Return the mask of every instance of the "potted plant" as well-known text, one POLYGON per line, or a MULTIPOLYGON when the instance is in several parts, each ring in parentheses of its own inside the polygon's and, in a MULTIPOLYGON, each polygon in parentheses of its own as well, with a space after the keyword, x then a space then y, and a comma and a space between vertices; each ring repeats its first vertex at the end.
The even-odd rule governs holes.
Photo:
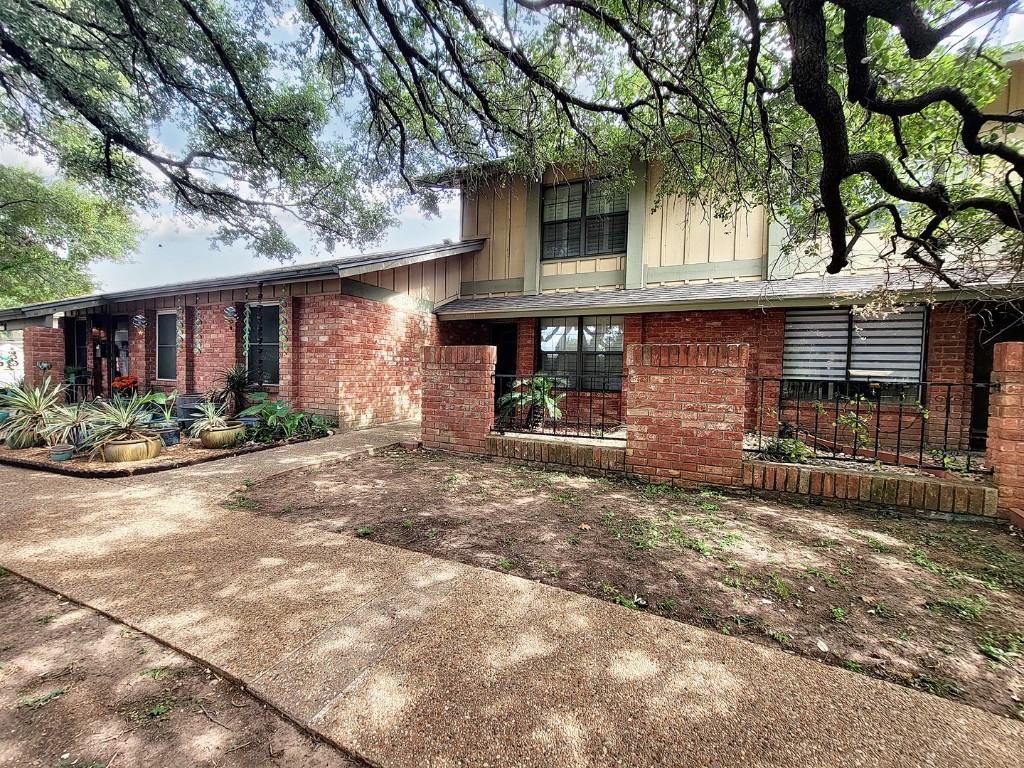
POLYGON ((144 395, 133 394, 129 397, 119 397, 112 400, 95 403, 88 441, 94 455, 99 453, 105 461, 114 462, 136 461, 157 457, 162 449, 162 441, 150 429, 150 406, 158 401, 152 394, 144 395))
POLYGON ((555 390, 566 385, 565 379, 539 374, 533 377, 517 379, 512 382, 511 390, 499 398, 496 403, 500 422, 504 425, 511 425, 517 418, 521 418, 525 428, 535 430, 542 426, 545 415, 552 420, 561 419, 562 413, 559 406, 566 393, 556 393, 555 390))
POLYGON ((21 449, 44 445, 44 439, 41 431, 44 425, 45 414, 60 403, 63 392, 61 386, 46 378, 40 387, 32 387, 24 383, 10 387, 0 396, 0 407, 8 410, 11 414, 0 426, 0 436, 5 438, 8 446, 13 449, 21 449))
POLYGON ((224 415, 225 405, 207 401, 199 406, 199 416, 191 427, 191 435, 199 439, 204 448, 226 448, 235 445, 242 436, 245 428, 241 422, 226 419, 224 415))
POLYGON ((177 398, 177 389, 168 394, 157 393, 154 401, 157 405, 158 414, 156 422, 152 424, 153 430, 160 438, 165 447, 180 444, 181 428, 175 415, 175 402, 177 398))
POLYGON ((250 398, 255 382, 246 365, 242 363, 237 363, 221 373, 221 386, 211 391, 206 398, 211 401, 223 403, 232 415, 238 414, 249 406, 250 398))
POLYGON ((136 393, 139 383, 138 377, 133 375, 116 376, 112 383, 112 387, 117 397, 130 397, 136 393))
POLYGON ((73 405, 57 405, 44 414, 44 422, 40 432, 42 436, 51 446, 51 459, 54 452, 66 454, 66 450, 57 451, 57 448, 71 446, 72 454, 77 447, 85 444, 88 437, 93 416, 93 406, 88 403, 83 402, 73 405))

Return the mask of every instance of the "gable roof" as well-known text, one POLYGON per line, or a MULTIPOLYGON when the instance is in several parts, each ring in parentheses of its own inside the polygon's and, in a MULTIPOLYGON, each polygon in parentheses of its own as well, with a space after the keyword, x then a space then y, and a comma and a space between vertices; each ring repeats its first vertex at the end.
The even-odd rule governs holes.
POLYGON ((457 242, 446 242, 413 248, 354 255, 318 262, 280 267, 233 275, 180 282, 124 291, 100 293, 0 310, 0 322, 51 315, 55 312, 94 307, 112 303, 160 297, 173 294, 225 289, 254 285, 258 283, 279 284, 321 277, 344 278, 478 251, 484 243, 484 238, 457 242))
POLYGON ((902 273, 897 275, 826 275, 821 277, 759 281, 705 283, 646 288, 550 293, 526 296, 458 299, 437 308, 436 313, 443 319, 507 318, 564 312, 626 314, 639 312, 825 305, 833 303, 850 305, 863 301, 866 294, 884 287, 903 295, 907 301, 930 299, 943 300, 987 298, 993 294, 1024 293, 1024 288, 1009 277, 995 277, 956 290, 926 274, 912 275, 902 273))

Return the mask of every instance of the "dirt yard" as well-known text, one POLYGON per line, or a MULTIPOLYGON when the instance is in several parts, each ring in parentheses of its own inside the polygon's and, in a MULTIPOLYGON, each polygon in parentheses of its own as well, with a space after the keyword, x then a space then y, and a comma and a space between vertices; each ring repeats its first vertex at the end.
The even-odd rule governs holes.
POLYGON ((1024 540, 1006 527, 926 520, 889 513, 804 507, 706 492, 687 492, 546 472, 435 453, 394 452, 318 470, 292 474, 250 487, 230 502, 288 520, 509 573, 744 638, 970 704, 1006 716, 1024 718, 1024 540))
POLYGON ((330 746, 315 741, 255 699, 182 656, 90 610, 73 605, 0 569, 0 766, 32 766, 92 768, 150 766, 308 766, 319 768, 361 765, 330 746))

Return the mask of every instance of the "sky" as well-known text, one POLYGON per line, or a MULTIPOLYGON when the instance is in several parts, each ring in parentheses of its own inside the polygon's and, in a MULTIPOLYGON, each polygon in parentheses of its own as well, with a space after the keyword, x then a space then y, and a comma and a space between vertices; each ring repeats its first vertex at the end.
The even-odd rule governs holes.
MULTIPOLYGON (((144 213, 138 220, 146 232, 131 263, 97 263, 93 271, 100 291, 121 291, 183 280, 225 276, 279 266, 277 262, 255 256, 242 245, 213 249, 208 240, 214 226, 204 224, 196 225, 176 215, 169 205, 156 211, 144 213)), ((406 248, 459 239, 459 220, 458 199, 442 201, 440 218, 426 219, 415 206, 406 209, 399 218, 398 225, 389 231, 381 242, 361 252, 406 248)), ((340 245, 332 254, 318 248, 308 235, 295 238, 303 254, 294 263, 304 263, 342 257, 360 252, 340 245)), ((0 163, 28 167, 52 176, 52 171, 41 158, 27 156, 11 146, 0 146, 0 163)), ((1006 43, 1024 41, 1024 15, 1013 15, 1009 21, 1004 39, 1006 43)))

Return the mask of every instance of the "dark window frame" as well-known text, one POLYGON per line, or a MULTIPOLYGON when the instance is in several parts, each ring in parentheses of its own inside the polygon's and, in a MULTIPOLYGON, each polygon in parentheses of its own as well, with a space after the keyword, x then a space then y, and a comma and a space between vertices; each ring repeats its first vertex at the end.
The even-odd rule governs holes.
MULTIPOLYGON (((879 378, 875 379, 853 378, 850 373, 856 320, 851 308, 847 313, 846 360, 843 378, 813 380, 815 379, 784 378, 779 392, 782 399, 806 402, 863 398, 879 405, 895 405, 901 403, 923 402, 927 385, 928 350, 930 335, 931 306, 924 305, 922 322, 920 375, 917 381, 896 381, 879 378)), ((785 356, 785 339, 783 339, 783 356, 785 356)))
POLYGON ((587 214, 593 180, 575 180, 556 184, 542 185, 540 199, 540 260, 550 262, 602 257, 621 254, 626 252, 629 228, 629 197, 627 193, 625 209, 611 213, 587 214), (581 189, 580 216, 548 221, 544 220, 545 195, 547 191, 563 187, 571 188, 578 185, 581 189), (588 253, 587 246, 588 220, 610 220, 614 218, 623 220, 623 247, 619 249, 600 250, 588 253), (545 255, 546 231, 549 227, 568 224, 578 221, 580 225, 578 251, 575 255, 555 256, 545 255))
POLYGON ((605 314, 603 315, 583 315, 575 316, 577 332, 577 350, 572 352, 547 352, 542 349, 541 329, 543 321, 558 318, 571 319, 572 315, 549 316, 537 319, 535 354, 538 366, 538 372, 557 377, 561 375, 575 378, 572 386, 566 388, 573 391, 590 392, 622 392, 622 386, 625 343, 622 350, 609 352, 587 351, 583 350, 584 332, 584 317, 605 318, 620 317, 623 336, 625 329, 625 319, 624 315, 605 314), (618 372, 594 373, 587 371, 584 362, 586 358, 597 358, 602 357, 617 357, 619 361, 618 372), (546 355, 576 356, 575 372, 555 371, 545 371, 545 359, 546 355), (587 379, 602 378, 608 381, 608 385, 603 387, 585 386, 587 379))
MULTIPOLYGON (((267 349, 272 347, 277 361, 277 378, 273 381, 262 381, 256 383, 265 386, 280 386, 280 337, 279 332, 272 335, 272 341, 268 341, 265 336, 261 343, 255 337, 256 328, 253 321, 257 314, 257 306, 262 310, 271 309, 277 313, 278 321, 276 325, 280 327, 280 305, 276 302, 250 302, 246 305, 250 308, 250 321, 248 345, 248 354, 245 360, 246 368, 252 372, 250 361, 258 354, 257 347, 262 347, 264 351, 263 362, 267 360, 267 349)), ((263 373, 265 377, 267 372, 264 367, 263 373)))
POLYGON ((155 375, 156 380, 161 381, 177 381, 177 321, 178 323, 177 311, 157 312, 156 318, 155 339, 156 358, 155 375), (162 348, 170 348, 174 349, 173 363, 174 367, 173 376, 161 376, 160 361, 161 357, 160 352, 162 348), (170 343, 161 343, 160 322, 161 317, 174 317, 174 325, 172 330, 170 343))

